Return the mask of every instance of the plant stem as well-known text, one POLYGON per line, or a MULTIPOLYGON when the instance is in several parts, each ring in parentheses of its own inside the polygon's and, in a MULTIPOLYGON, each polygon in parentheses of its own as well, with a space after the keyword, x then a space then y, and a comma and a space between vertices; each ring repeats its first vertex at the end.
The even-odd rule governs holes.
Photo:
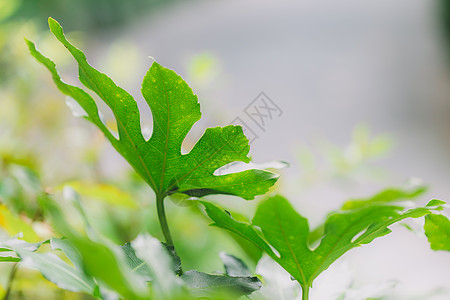
POLYGON ((165 213, 164 202, 164 196, 162 195, 157 195, 156 199, 157 209, 158 216, 161 228, 167 245, 170 246, 174 246, 167 221, 165 213))
POLYGON ((310 285, 308 284, 306 284, 301 286, 302 290, 302 300, 308 300, 309 298, 310 285))
POLYGON ((11 292, 12 286, 12 284, 14 280, 15 275, 17 271, 17 267, 18 265, 19 264, 15 263, 10 273, 8 281, 8 285, 6 291, 4 295, 3 300, 7 300, 9 297, 11 292))

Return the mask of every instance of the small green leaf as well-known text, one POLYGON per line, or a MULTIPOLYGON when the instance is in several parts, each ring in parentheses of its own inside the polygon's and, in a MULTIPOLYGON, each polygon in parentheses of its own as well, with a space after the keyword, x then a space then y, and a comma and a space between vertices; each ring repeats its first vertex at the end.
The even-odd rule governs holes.
POLYGON ((199 297, 211 297, 218 293, 230 293, 234 294, 236 298, 243 295, 248 295, 255 291, 260 289, 262 285, 260 280, 256 277, 234 277, 226 275, 213 275, 191 270, 184 273, 181 277, 193 293, 195 295, 199 297))
POLYGON ((348 251, 361 245, 369 243, 375 239, 391 232, 389 226, 406 218, 417 218, 431 213, 431 211, 440 209, 439 206, 428 206, 415 208, 404 211, 404 207, 381 204, 375 204, 358 209, 333 214, 326 219, 324 232, 319 245, 316 249, 310 249, 308 243, 310 232, 307 220, 296 212, 286 199, 280 196, 273 196, 259 206, 251 224, 242 223, 235 220, 227 213, 210 203, 203 202, 209 217, 214 221, 214 225, 231 231, 247 239, 265 251, 273 259, 277 262, 297 280, 303 288, 309 288, 315 278, 341 256, 348 251))
POLYGON ((201 117, 200 108, 197 97, 178 74, 154 62, 145 77, 142 86, 142 93, 153 114, 153 134, 149 140, 144 139, 140 126, 140 114, 135 100, 124 90, 116 85, 112 80, 89 65, 83 52, 72 45, 65 37, 61 26, 53 19, 49 17, 49 26, 52 33, 68 50, 78 63, 80 81, 89 89, 96 93, 111 109, 116 119, 119 137, 115 138, 100 120, 97 106, 91 96, 81 89, 64 83, 57 73, 55 64, 38 52, 32 42, 27 41, 31 54, 40 62, 48 68, 61 92, 75 99, 87 114, 86 118, 95 124, 105 135, 115 148, 145 180, 160 197, 177 192, 199 197, 210 194, 227 194, 234 195, 247 199, 252 199, 257 195, 264 194, 276 181, 278 176, 274 173, 262 170, 247 170, 242 172, 218 176, 214 175, 215 170, 235 161, 249 162, 249 145, 241 127, 232 125, 207 129, 202 137, 188 154, 181 154, 182 142, 192 127, 201 117))
POLYGON ((375 195, 368 198, 348 200, 343 206, 342 209, 349 210, 358 208, 370 205, 376 203, 393 203, 391 202, 410 200, 424 193, 427 189, 427 187, 421 185, 413 188, 389 188, 384 190, 380 192, 375 195))
POLYGON ((103 242, 95 242, 75 231, 68 222, 59 205, 48 196, 40 198, 40 205, 47 214, 53 225, 59 232, 64 234, 71 242, 62 245, 61 241, 57 242, 53 241, 54 247, 67 250, 71 246, 75 247, 76 252, 67 252, 66 254, 69 259, 73 260, 74 264, 78 261, 77 252, 81 257, 84 271, 96 280, 101 286, 105 286, 109 289, 116 292, 127 299, 146 299, 147 289, 145 279, 132 272, 127 263, 126 257, 121 249, 115 245, 111 245, 105 241, 103 242))
POLYGON ((425 233, 428 238, 429 244, 430 242, 431 249, 436 250, 443 250, 450 251, 450 220, 443 215, 428 214, 425 218, 425 226, 424 224, 425 233))

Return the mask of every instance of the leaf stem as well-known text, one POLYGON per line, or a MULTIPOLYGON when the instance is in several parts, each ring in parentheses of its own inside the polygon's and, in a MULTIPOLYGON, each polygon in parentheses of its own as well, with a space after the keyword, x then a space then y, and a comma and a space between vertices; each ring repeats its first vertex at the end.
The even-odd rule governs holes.
POLYGON ((18 263, 15 263, 9 275, 8 283, 6 291, 4 295, 3 300, 5 300, 9 299, 10 293, 11 295, 12 285, 17 271, 18 265, 18 263))
POLYGON ((310 285, 308 284, 306 284, 301 286, 302 290, 302 300, 308 300, 309 298, 310 285))
POLYGON ((156 201, 157 207, 157 211, 160 225, 167 245, 170 246, 174 246, 172 238, 170 232, 166 217, 164 205, 164 195, 158 194, 157 193, 156 201))

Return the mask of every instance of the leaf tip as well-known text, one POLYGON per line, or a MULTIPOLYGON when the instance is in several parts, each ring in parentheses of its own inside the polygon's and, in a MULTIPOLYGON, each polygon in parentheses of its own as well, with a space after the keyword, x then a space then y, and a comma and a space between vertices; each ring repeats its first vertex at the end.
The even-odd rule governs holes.
POLYGON ((56 20, 51 17, 49 17, 48 20, 48 24, 51 32, 59 39, 60 36, 64 34, 63 33, 62 27, 56 20))
POLYGON ((35 44, 33 42, 28 39, 24 37, 24 40, 28 47, 30 51, 36 50, 35 49, 35 44))

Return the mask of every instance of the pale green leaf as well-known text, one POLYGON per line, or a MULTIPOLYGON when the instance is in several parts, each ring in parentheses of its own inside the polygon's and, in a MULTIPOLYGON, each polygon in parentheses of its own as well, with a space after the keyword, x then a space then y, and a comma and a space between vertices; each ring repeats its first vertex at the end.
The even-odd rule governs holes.
POLYGON ((23 261, 22 264, 26 266, 35 268, 40 271, 45 278, 59 286, 60 288, 76 292, 85 292, 92 295, 96 292, 96 285, 93 279, 85 274, 82 270, 78 270, 70 266, 53 253, 37 253, 24 250, 18 250, 17 252, 23 261))
POLYGON ((442 215, 429 214, 425 218, 425 226, 424 224, 425 233, 430 243, 431 249, 436 250, 443 250, 450 251, 450 220, 446 216, 442 215))

